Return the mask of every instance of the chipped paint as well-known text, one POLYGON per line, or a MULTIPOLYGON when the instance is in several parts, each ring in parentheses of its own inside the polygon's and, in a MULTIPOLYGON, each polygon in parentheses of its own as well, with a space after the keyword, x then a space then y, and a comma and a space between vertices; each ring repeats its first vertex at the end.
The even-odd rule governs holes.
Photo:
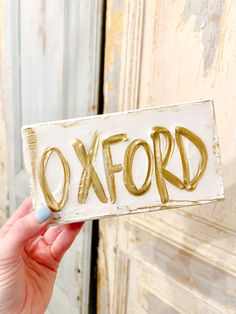
POLYGON ((105 86, 104 90, 106 97, 105 105, 104 107, 107 112, 109 104, 109 112, 115 112, 118 104, 119 84, 119 75, 117 75, 121 66, 121 45, 123 33, 123 1, 117 1, 119 0, 113 2, 115 3, 108 2, 108 7, 107 11, 108 13, 106 25, 106 36, 105 59, 105 67, 106 71, 105 86))
POLYGON ((122 37, 123 19, 123 12, 121 8, 118 8, 114 6, 107 20, 107 36, 106 45, 105 50, 106 48, 106 54, 105 58, 106 65, 111 65, 114 61, 114 48, 120 45, 122 37))
MULTIPOLYGON (((78 126, 80 122, 78 121, 70 121, 72 122, 64 123, 59 123, 58 125, 62 127, 63 128, 70 128, 78 126)), ((57 125, 56 122, 55 124, 57 125)))
MULTIPOLYGON (((140 77, 140 102, 142 106, 163 104, 187 99, 211 97, 215 99, 217 119, 220 141, 226 191, 225 201, 214 204, 154 212, 115 219, 101 220, 100 228, 103 232, 102 244, 108 258, 108 266, 99 263, 99 269, 105 274, 109 271, 112 275, 109 282, 104 282, 99 288, 99 294, 104 289, 112 291, 111 299, 118 299, 117 302, 126 304, 126 313, 159 313, 158 304, 159 299, 167 304, 179 313, 235 313, 236 306, 235 299, 236 250, 235 246, 236 224, 236 188, 235 179, 236 175, 235 134, 235 56, 236 34, 235 22, 236 2, 232 0, 218 1, 211 0, 179 1, 158 1, 160 9, 157 14, 154 0, 145 1, 146 20, 144 36, 146 40, 143 44, 142 67, 140 77), (120 295, 114 281, 125 287, 126 283, 116 266, 120 264, 120 251, 130 259, 131 267, 123 270, 127 275, 129 284, 127 296, 120 295), (158 48, 152 50, 154 39, 158 48), (153 28, 158 30, 153 40, 153 28), (155 21, 151 20, 153 15, 156 15, 155 21), (176 26, 180 20, 179 27, 176 31, 176 26), (183 10, 186 14, 183 20, 183 10)), ((117 313, 114 306, 108 309, 100 305, 98 313, 117 313)), ((129 81, 125 85, 121 78, 120 86, 124 86, 124 93, 127 93, 133 83, 129 81)), ((219 156, 219 147, 213 141, 212 149, 215 156, 219 156)), ((130 109, 132 98, 127 97, 124 107, 130 109)), ((122 55, 122 63, 127 64, 127 59, 134 54, 122 55)), ((121 76, 119 72, 111 74, 116 78, 121 76)), ((135 65, 132 63, 130 71, 135 71, 135 65)), ((130 12, 124 10, 124 14, 129 16, 130 12)), ((140 1, 135 1, 136 6, 140 1)))
POLYGON ((28 145, 29 152, 31 165, 31 170, 28 169, 32 175, 31 182, 31 191, 33 203, 33 208, 36 208, 36 196, 34 191, 36 190, 37 184, 37 164, 36 160, 37 150, 37 135, 35 131, 31 128, 25 128, 24 131, 28 145))
POLYGON ((187 0, 185 3, 184 10, 182 16, 183 21, 183 25, 187 24, 193 16, 195 20, 193 32, 200 32, 202 41, 203 49, 204 71, 205 75, 209 71, 215 60, 220 45, 221 33, 221 29, 222 27, 221 22, 224 10, 225 0, 218 0, 212 1, 198 0, 200 1, 192 0, 187 0))
MULTIPOLYGON (((114 219, 105 219, 100 222, 100 229, 104 234, 100 244, 105 246, 106 253, 109 258, 108 267, 99 259, 99 271, 114 274, 111 280, 100 285, 99 289, 100 295, 104 289, 111 291, 112 299, 118 297, 118 302, 126 304, 126 312, 158 313, 156 300, 161 299, 181 313, 188 313, 192 311, 199 313, 235 313, 236 307, 235 299, 236 249, 235 251, 236 216, 235 179, 236 175, 235 114, 235 54, 236 32, 235 23, 236 1, 232 0, 219 1, 215 0, 171 1, 158 1, 159 11, 155 8, 156 0, 145 1, 145 30, 144 35, 146 39, 141 58, 142 68, 140 75, 135 79, 140 80, 140 106, 164 104, 176 101, 198 98, 213 97, 215 101, 226 190, 226 197, 225 201, 214 204, 147 213, 114 219), (121 281, 121 277, 117 271, 121 262, 119 258, 120 250, 131 260, 131 269, 125 269, 130 284, 126 298, 119 294, 116 283, 121 281), (146 232, 147 236, 140 236, 139 230, 132 230, 133 223, 139 229, 146 232), (154 36, 158 47, 153 49, 154 36), (152 294, 153 298, 147 298, 147 292, 152 294), (138 264, 138 272, 134 272, 138 264), (154 236, 149 238, 149 233, 154 236), (119 253, 113 254, 114 250, 119 253)), ((129 65, 127 60, 133 57, 133 50, 122 56, 122 63, 129 72, 135 71, 134 64, 129 65)), ((133 83, 127 80, 127 84, 124 84, 121 77, 122 92, 127 94, 133 83)), ((98 313, 116 313, 116 308, 112 307, 107 311, 100 303, 98 313)), ((125 45, 126 40, 136 35, 128 29, 121 45, 125 45)), ((132 99, 128 97, 124 109, 131 109, 132 99)), ((213 143, 213 153, 219 157, 219 146, 213 143)), ((126 8, 124 19, 135 18, 126 8)), ((111 73, 111 77, 119 77, 120 73, 111 73)), ((140 1, 134 1, 137 6, 140 1)), ((116 104, 118 99, 112 99, 116 104)))

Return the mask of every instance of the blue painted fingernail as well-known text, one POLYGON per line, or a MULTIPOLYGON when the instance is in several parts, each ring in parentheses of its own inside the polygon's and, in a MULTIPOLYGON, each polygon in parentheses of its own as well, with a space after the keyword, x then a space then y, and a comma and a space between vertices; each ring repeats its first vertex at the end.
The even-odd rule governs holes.
POLYGON ((41 205, 43 206, 38 207, 35 212, 36 217, 40 222, 41 223, 47 221, 51 215, 51 211, 50 210, 46 205, 41 205))

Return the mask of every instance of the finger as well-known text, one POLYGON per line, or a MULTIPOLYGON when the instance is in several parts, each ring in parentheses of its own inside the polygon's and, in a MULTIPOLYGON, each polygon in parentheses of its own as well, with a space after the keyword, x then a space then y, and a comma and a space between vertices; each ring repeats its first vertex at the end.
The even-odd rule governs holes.
POLYGON ((32 211, 32 201, 31 196, 24 201, 14 213, 8 220, 1 229, 1 234, 3 234, 5 235, 16 220, 27 215, 28 214, 32 211))
POLYGON ((47 206, 41 206, 31 213, 24 217, 17 219, 9 230, 4 239, 4 242, 8 255, 12 255, 21 252, 27 242, 34 237, 42 233, 46 228, 50 221, 51 211, 47 206))
POLYGON ((43 237, 46 243, 48 243, 50 245, 54 242, 57 237, 63 230, 65 226, 63 225, 59 225, 57 226, 49 226, 48 228, 43 235, 43 237))
POLYGON ((62 258, 65 253, 69 248, 80 231, 84 223, 85 222, 78 222, 80 223, 76 223, 65 225, 64 225, 62 230, 56 238, 54 242, 52 243, 50 251, 55 260, 59 262, 62 258))

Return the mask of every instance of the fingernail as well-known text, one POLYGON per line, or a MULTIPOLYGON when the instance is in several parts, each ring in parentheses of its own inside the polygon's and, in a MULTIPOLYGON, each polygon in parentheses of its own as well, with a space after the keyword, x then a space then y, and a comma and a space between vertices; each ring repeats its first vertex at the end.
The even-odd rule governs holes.
POLYGON ((41 205, 43 206, 38 207, 35 212, 36 217, 40 222, 41 223, 42 223, 48 220, 51 215, 51 210, 45 205, 41 205))

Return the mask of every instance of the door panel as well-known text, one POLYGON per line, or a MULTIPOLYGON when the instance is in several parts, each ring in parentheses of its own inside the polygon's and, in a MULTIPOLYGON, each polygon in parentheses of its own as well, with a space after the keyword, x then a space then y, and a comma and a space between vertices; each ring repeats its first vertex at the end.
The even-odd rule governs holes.
POLYGON ((234 22, 236 11, 236 3, 230 0, 209 2, 188 0, 182 1, 108 1, 107 12, 105 70, 105 81, 104 90, 106 111, 115 111, 189 101, 214 98, 222 158, 226 198, 224 202, 201 206, 102 220, 100 224, 98 306, 98 313, 236 313, 235 297, 236 293, 236 248, 235 244, 236 226, 236 185, 235 181, 236 171, 235 110, 235 80, 236 66, 234 52, 236 44, 236 26, 234 22))
POLYGON ((2 2, 0 2, 0 22, 1 20, 0 27, 0 191, 1 189, 0 198, 0 226, 5 222, 7 214, 6 213, 6 209, 8 206, 8 179, 7 181, 8 171, 6 166, 7 164, 7 153, 6 149, 4 149, 7 145, 7 132, 6 123, 5 116, 6 118, 5 97, 5 89, 4 78, 6 69, 5 66, 5 48, 4 35, 6 30, 5 17, 5 10, 4 6, 2 2))
MULTIPOLYGON (((22 125, 94 114, 98 112, 98 102, 101 38, 101 33, 103 6, 103 1, 88 0, 84 1, 47 0, 21 1, 4 1, 4 7, 6 14, 6 23, 7 27, 4 33, 4 39, 6 43, 6 56, 5 65, 7 69, 6 76, 6 100, 3 108, 7 110, 7 117, 4 117, 9 131, 8 145, 3 152, 9 156, 9 161, 6 165, 10 174, 7 186, 10 199, 10 213, 13 213, 17 205, 30 193, 28 184, 29 180, 25 171, 21 150, 21 138, 20 129, 22 125)), ((92 223, 88 221, 70 251, 65 256, 59 271, 52 300, 48 310, 49 313, 88 313, 92 223)))

